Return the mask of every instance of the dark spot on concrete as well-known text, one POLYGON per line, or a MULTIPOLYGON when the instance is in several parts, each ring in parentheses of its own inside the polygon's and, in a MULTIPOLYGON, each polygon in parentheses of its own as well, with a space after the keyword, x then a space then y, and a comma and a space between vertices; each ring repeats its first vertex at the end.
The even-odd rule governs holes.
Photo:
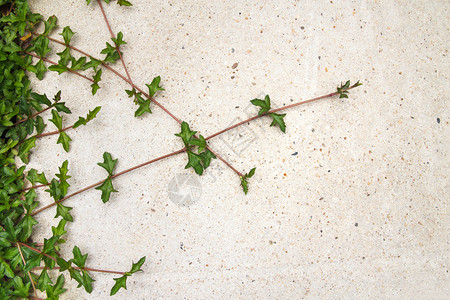
POLYGON ((303 26, 299 27, 303 30, 306 28, 303 26))
POLYGON ((232 69, 236 69, 238 65, 237 61, 236 64, 235 62, 232 66, 232 69))
POLYGON ((440 118, 437 118, 437 123, 440 124, 440 118))
POLYGON ((358 223, 355 223, 355 227, 358 227, 358 223))
POLYGON ((291 154, 292 156, 296 156, 298 153, 299 152, 295 152, 291 154))

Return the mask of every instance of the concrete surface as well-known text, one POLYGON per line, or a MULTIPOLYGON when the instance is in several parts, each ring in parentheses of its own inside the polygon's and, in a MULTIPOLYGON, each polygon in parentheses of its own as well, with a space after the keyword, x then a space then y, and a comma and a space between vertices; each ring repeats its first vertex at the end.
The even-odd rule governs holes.
MULTIPOLYGON (((66 201, 73 208, 74 223, 70 224, 64 254, 69 255, 74 244, 89 254, 88 263, 91 267, 125 271, 142 256, 147 256, 144 272, 133 276, 128 283, 128 290, 119 292, 114 299, 258 299, 342 298, 355 299, 450 299, 449 264, 448 150, 449 146, 449 1, 442 1, 155 1, 133 0, 134 7, 124 8, 112 3, 104 6, 114 32, 122 31, 128 44, 123 47, 125 61, 135 83, 142 87, 160 74, 165 90, 156 99, 205 137, 256 112, 248 100, 269 94, 275 107, 332 92, 340 82, 361 80, 364 85, 352 91, 349 99, 329 99, 286 111, 286 135, 269 125, 270 120, 262 119, 211 140, 210 145, 239 170, 245 172, 256 166, 256 175, 250 181, 249 195, 243 196, 237 176, 221 162, 215 161, 203 177, 190 177, 185 155, 169 158, 113 180, 118 191, 106 205, 101 202, 99 190, 91 190, 66 201), (173 187, 189 179, 193 187, 191 200, 181 201, 173 187)), ((68 126, 97 105, 103 106, 98 118, 86 127, 68 131, 73 140, 70 152, 65 153, 54 136, 43 138, 33 154, 30 166, 54 175, 63 161, 68 158, 71 178, 69 193, 105 178, 106 172, 97 165, 106 150, 119 160, 117 172, 178 149, 183 145, 173 134, 179 132, 179 125, 153 104, 153 114, 138 118, 133 117, 135 106, 123 91, 128 85, 110 72, 105 71, 98 94, 92 97, 88 81, 70 74, 47 73, 45 81, 33 83, 37 90, 52 95, 59 90, 73 113, 63 119, 68 126)), ((32 0, 32 9, 48 17, 54 14, 59 18, 60 30, 67 25, 76 31, 72 44, 97 56, 110 37, 96 0, 88 8, 83 1, 32 0)), ((62 299, 107 299, 115 276, 95 273, 95 289, 90 296, 67 279, 70 290, 62 299)), ((37 242, 49 236, 55 210, 51 209, 38 215, 37 242)), ((41 193, 42 204, 52 202, 48 195, 41 193)), ((183 195, 190 192, 185 184, 177 193, 183 195)), ((61 48, 54 46, 53 59, 61 48)), ((119 62, 114 67, 124 73, 119 62)), ((54 130, 50 122, 46 131, 54 130)))

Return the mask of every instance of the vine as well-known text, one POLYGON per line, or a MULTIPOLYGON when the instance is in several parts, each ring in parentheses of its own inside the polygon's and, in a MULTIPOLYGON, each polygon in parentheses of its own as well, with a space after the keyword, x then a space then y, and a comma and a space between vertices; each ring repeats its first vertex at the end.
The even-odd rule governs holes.
MULTIPOLYGON (((61 256, 60 251, 67 232, 65 228, 67 222, 73 222, 72 208, 62 202, 93 188, 101 192, 100 198, 106 204, 117 190, 113 186, 113 179, 158 161, 183 153, 187 154, 186 168, 192 168, 198 176, 204 174, 213 159, 219 159, 237 175, 244 193, 249 192, 249 180, 255 175, 256 167, 245 173, 240 172, 208 145, 208 140, 244 124, 262 117, 271 118, 270 126, 276 126, 285 134, 287 125, 284 120, 286 113, 278 113, 300 105, 331 97, 348 98, 348 91, 362 84, 358 82, 352 84, 348 81, 338 87, 334 92, 315 98, 272 109, 269 94, 262 99, 254 99, 249 102, 260 108, 258 114, 206 137, 191 129, 188 123, 179 119, 154 98, 165 90, 161 85, 161 77, 157 76, 147 85, 148 93, 134 84, 126 67, 120 46, 126 44, 122 31, 114 35, 101 1, 97 1, 112 39, 101 52, 103 59, 97 58, 70 44, 74 33, 67 25, 60 34, 63 41, 50 36, 57 26, 57 19, 54 15, 45 20, 41 15, 30 12, 27 0, 0 0, 0 81, 2 89, 0 132, 1 137, 0 162, 0 299, 14 298, 39 299, 38 295, 45 295, 46 299, 58 299, 63 292, 66 273, 90 294, 93 289, 92 271, 120 275, 116 277, 109 293, 114 296, 121 288, 126 289, 127 278, 140 270, 146 260, 145 255, 132 265, 129 271, 113 271, 87 267, 88 254, 83 254, 78 245, 72 248, 73 257, 68 259, 61 256), (71 114, 71 110, 61 100, 61 90, 50 101, 47 95, 33 92, 28 74, 33 73, 41 81, 48 70, 60 74, 68 72, 85 79, 90 83, 92 96, 101 88, 101 77, 104 70, 111 71, 131 86, 124 92, 136 103, 135 118, 152 112, 153 106, 159 107, 180 125, 180 132, 174 134, 180 138, 183 146, 178 150, 118 172, 114 171, 118 160, 108 152, 104 152, 103 161, 97 164, 107 172, 106 178, 68 195, 70 177, 67 160, 63 162, 54 178, 48 180, 45 174, 34 169, 26 170, 31 151, 42 136, 58 135, 56 143, 61 145, 65 151, 69 151, 71 139, 67 131, 92 122, 101 110, 100 105, 88 111, 86 117, 80 117, 73 125, 65 126, 61 114, 71 114), (40 243, 32 241, 33 228, 38 222, 34 219, 35 215, 56 205, 55 218, 59 218, 58 226, 52 228, 52 236, 40 243), (45 187, 54 203, 40 207, 36 190, 45 187), (58 53, 59 61, 55 62, 45 57, 51 52, 50 42, 64 45, 64 50, 58 53), (49 120, 57 130, 44 132, 47 125, 40 114, 51 109, 52 116, 49 120), (124 69, 125 77, 111 66, 120 60, 124 69), (35 32, 35 26, 43 22, 44 28, 41 33, 35 32), (48 270, 56 270, 60 273, 55 279, 49 275, 48 270), (74 57, 73 52, 79 53, 79 57, 74 57), (24 165, 20 165, 16 158, 20 159, 24 165)), ((131 7, 130 1, 118 0, 117 4, 131 7)), ((92 0, 86 0, 88 6, 92 0)))

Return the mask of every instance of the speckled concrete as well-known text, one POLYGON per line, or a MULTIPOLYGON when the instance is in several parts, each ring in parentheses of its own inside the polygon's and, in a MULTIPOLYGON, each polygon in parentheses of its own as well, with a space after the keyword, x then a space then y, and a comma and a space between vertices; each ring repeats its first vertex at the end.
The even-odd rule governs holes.
MULTIPOLYGON (((195 184, 194 200, 177 204, 168 191, 171 182, 189 178, 184 154, 170 158, 113 180, 118 192, 107 205, 102 203, 99 191, 91 190, 67 201, 75 217, 63 253, 69 255, 74 244, 89 253, 88 266, 123 271, 143 255, 147 256, 144 272, 132 277, 127 290, 119 292, 114 299, 155 299, 268 298, 450 299, 449 264, 448 150, 449 146, 449 1, 422 1, 155 1, 133 0, 134 7, 122 8, 114 4, 105 5, 113 31, 122 31, 128 44, 122 48, 133 81, 143 87, 159 74, 165 90, 156 98, 178 117, 206 136, 256 112, 248 101, 269 93, 275 107, 331 92, 342 81, 360 79, 364 85, 352 91, 349 99, 329 99, 286 111, 286 135, 262 119, 211 140, 210 145, 238 169, 244 171, 257 167, 248 196, 243 195, 237 176, 222 163, 216 162, 195 184)), ((104 178, 106 172, 96 165, 105 150, 120 160, 116 169, 121 170, 178 149, 182 146, 175 134, 180 126, 155 105, 152 114, 138 119, 133 117, 134 105, 123 91, 128 85, 109 72, 105 72, 97 96, 91 96, 88 82, 71 74, 48 73, 44 82, 33 82, 37 90, 52 95, 59 90, 74 114, 63 118, 67 125, 97 105, 103 106, 98 118, 88 126, 67 132, 73 139, 70 152, 65 153, 54 136, 43 138, 33 154, 31 165, 52 175, 66 158, 70 161, 71 192, 104 178)), ((46 16, 58 15, 60 28, 69 25, 76 33, 72 44, 97 56, 110 36, 96 1, 87 8, 84 1, 32 0, 32 7, 46 16)), ((110 275, 92 274, 96 281, 92 295, 72 287, 62 299, 107 299, 113 281, 110 275)), ((55 210, 51 209, 38 215, 37 241, 49 236, 55 210)), ((51 199, 42 192, 41 203, 50 203, 51 199)), ((115 68, 124 72, 118 63, 115 68)))

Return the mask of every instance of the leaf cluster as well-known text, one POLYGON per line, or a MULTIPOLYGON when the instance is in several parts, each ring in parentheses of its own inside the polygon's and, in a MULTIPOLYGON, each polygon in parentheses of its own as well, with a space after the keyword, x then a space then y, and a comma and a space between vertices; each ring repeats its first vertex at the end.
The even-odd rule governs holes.
POLYGON ((144 98, 141 92, 137 92, 135 88, 134 88, 130 90, 125 90, 129 98, 134 97, 134 100, 135 104, 139 106, 137 110, 135 112, 135 117, 137 117, 142 116, 145 112, 152 113, 150 106, 151 101, 157 91, 163 91, 164 89, 159 85, 161 80, 160 76, 157 76, 152 80, 151 84, 146 84, 149 90, 149 98, 145 99, 144 98))
POLYGON ((114 189, 112 182, 113 172, 118 159, 113 160, 111 154, 107 152, 104 152, 103 156, 104 162, 102 163, 98 163, 98 165, 105 169, 107 171, 108 175, 108 176, 103 182, 100 186, 96 187, 96 189, 101 191, 102 193, 101 198, 103 202, 104 203, 108 202, 112 193, 114 192, 118 192, 118 191, 114 189))
POLYGON ((267 114, 272 118, 272 122, 269 126, 273 126, 277 125, 284 134, 285 132, 286 126, 284 120, 285 114, 270 113, 271 107, 270 99, 269 95, 266 95, 264 99, 265 100, 259 99, 254 99, 250 101, 253 105, 260 107, 260 109, 258 113, 258 115, 263 115, 267 114))
POLYGON ((363 84, 359 82, 359 79, 354 85, 350 86, 350 80, 349 80, 344 84, 341 83, 341 85, 337 87, 337 91, 336 92, 341 96, 338 98, 348 98, 348 89, 350 89, 352 87, 356 87, 361 85, 363 84))
POLYGON ((184 169, 192 167, 197 174, 202 175, 204 170, 210 166, 211 160, 217 158, 207 147, 205 138, 201 135, 198 137, 196 137, 196 131, 192 131, 187 123, 183 121, 181 125, 181 132, 175 135, 181 138, 187 150, 186 150, 188 157, 188 162, 184 169), (195 153, 195 147, 197 147, 197 153, 195 153))

